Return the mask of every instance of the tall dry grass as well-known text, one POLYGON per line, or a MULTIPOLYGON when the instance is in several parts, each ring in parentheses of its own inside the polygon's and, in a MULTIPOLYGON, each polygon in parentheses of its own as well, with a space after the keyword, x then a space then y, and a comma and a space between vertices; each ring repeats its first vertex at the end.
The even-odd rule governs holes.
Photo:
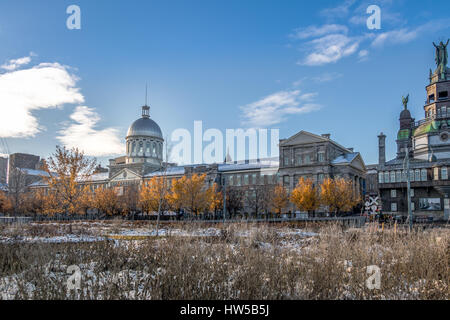
MULTIPOLYGON (((282 234, 276 227, 264 225, 231 224, 220 227, 219 235, 212 237, 184 237, 172 236, 142 241, 104 241, 88 243, 64 243, 56 244, 34 243, 0 244, 0 297, 4 299, 343 299, 449 299, 449 281, 450 239, 448 229, 434 229, 410 232, 389 229, 382 232, 371 232, 367 229, 344 230, 337 226, 320 227, 319 236, 307 238, 293 233, 282 234), (66 283, 69 276, 66 271, 71 264, 81 267, 81 290, 68 293, 66 283), (371 290, 366 287, 367 269, 371 265, 377 265, 381 271, 381 288, 371 290)), ((185 225, 193 230, 199 226, 185 225)))

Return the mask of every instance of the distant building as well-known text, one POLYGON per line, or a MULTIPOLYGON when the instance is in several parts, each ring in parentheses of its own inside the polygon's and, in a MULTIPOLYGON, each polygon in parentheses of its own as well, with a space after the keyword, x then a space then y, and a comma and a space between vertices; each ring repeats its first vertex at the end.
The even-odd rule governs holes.
POLYGON ((0 184, 6 185, 7 178, 7 174, 8 160, 6 157, 0 157, 0 184))
MULTIPOLYGON (((330 138, 330 134, 322 134, 321 136, 308 132, 302 130, 288 139, 282 139, 279 144, 280 152, 280 162, 278 175, 282 183, 288 192, 292 192, 301 177, 312 180, 315 185, 319 185, 325 178, 344 178, 352 181, 354 189, 358 191, 361 195, 365 195, 365 176, 366 168, 363 160, 359 152, 354 152, 352 148, 346 148, 330 138)), ((291 210, 295 211, 295 209, 291 204, 291 210)))
MULTIPOLYGON (((450 101, 449 97, 450 85, 450 71, 437 56, 438 67, 433 73, 430 69, 429 83, 426 87, 427 96, 424 107, 425 118, 418 121, 412 118, 407 106, 408 98, 403 98, 404 108, 400 113, 399 122, 399 129, 396 140, 397 146, 397 157, 386 162, 385 151, 385 141, 386 137, 382 132, 379 136, 379 163, 376 168, 378 177, 378 187, 382 202, 382 208, 385 213, 404 215, 408 213, 407 206, 406 175, 409 174, 411 183, 412 210, 414 215, 448 220, 450 216, 450 183, 448 171, 450 164, 450 101), (406 172, 405 160, 407 151, 410 162, 410 172, 406 172)), ((447 57, 445 45, 442 49, 447 57)))

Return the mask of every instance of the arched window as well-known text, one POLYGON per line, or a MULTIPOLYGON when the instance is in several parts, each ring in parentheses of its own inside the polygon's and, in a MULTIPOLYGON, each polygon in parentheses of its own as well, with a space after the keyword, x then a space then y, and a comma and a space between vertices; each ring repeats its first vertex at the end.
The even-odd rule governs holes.
POLYGON ((150 155, 150 142, 147 141, 146 144, 146 154, 149 155, 150 155))
POLYGON ((134 140, 132 143, 132 149, 131 153, 133 153, 133 155, 136 151, 136 143, 134 140))
POLYGON ((152 142, 152 155, 155 156, 156 156, 156 143, 154 142, 152 142))
POLYGON ((139 153, 143 153, 143 143, 141 140, 139 143, 139 153))

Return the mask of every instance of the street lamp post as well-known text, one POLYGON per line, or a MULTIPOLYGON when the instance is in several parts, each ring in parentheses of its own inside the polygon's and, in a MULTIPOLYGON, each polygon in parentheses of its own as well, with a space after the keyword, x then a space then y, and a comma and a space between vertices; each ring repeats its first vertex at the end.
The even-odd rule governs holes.
MULTIPOLYGON (((410 172, 409 149, 406 145, 405 149, 406 149, 405 155, 406 169, 407 194, 407 203, 409 222, 409 229, 411 233, 413 226, 413 218, 411 206, 411 189, 410 172)), ((431 149, 432 155, 430 159, 430 163, 436 160, 433 150, 430 145, 423 144, 419 144, 414 147, 427 146, 431 149)))
POLYGON ((411 205, 411 192, 410 173, 409 153, 409 149, 410 148, 406 147, 406 170, 407 190, 407 205, 409 221, 409 228, 410 232, 412 231, 413 223, 413 219, 411 205))

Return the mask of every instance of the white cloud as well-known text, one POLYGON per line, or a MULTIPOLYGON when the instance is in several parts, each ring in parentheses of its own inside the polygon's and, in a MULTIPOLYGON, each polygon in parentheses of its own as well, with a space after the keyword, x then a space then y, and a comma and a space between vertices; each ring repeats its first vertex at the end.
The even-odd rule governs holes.
POLYGON ((450 18, 445 18, 443 19, 437 19, 420 25, 414 29, 403 28, 401 29, 389 31, 382 33, 375 37, 371 44, 374 47, 381 47, 386 44, 403 44, 411 41, 424 34, 435 33, 440 30, 449 28, 450 22, 450 18))
POLYGON ((8 71, 12 71, 16 69, 21 66, 29 64, 31 61, 31 57, 35 55, 32 53, 31 52, 29 56, 28 56, 16 59, 12 59, 10 60, 6 63, 0 66, 0 68, 8 71))
POLYGON ((322 36, 327 34, 336 33, 342 33, 346 34, 348 32, 348 28, 347 27, 343 25, 331 24, 327 24, 320 27, 314 26, 310 26, 306 28, 299 28, 295 29, 293 34, 290 35, 291 38, 298 39, 303 39, 322 36))
POLYGON ((350 8, 355 2, 355 0, 346 0, 341 4, 335 7, 327 8, 321 10, 320 14, 325 17, 333 19, 338 18, 342 18, 348 15, 349 13, 350 8))
POLYGON ((368 59, 369 51, 364 49, 362 50, 360 50, 358 54, 359 62, 366 61, 368 59))
POLYGON ((77 78, 68 72, 67 67, 61 65, 57 63, 43 63, 28 69, 18 70, 0 74, 0 137, 32 137, 42 130, 42 126, 39 123, 33 112, 40 109, 48 109, 57 107, 67 103, 79 103, 84 102, 84 98, 76 86, 77 78))
POLYGON ((290 91, 280 91, 265 97, 257 101, 241 107, 243 114, 243 124, 252 127, 266 127, 286 121, 286 115, 302 114, 312 112, 320 109, 322 107, 318 104, 310 103, 301 104, 307 101, 310 101, 318 94, 312 93, 301 94, 301 90, 292 90, 290 91))
POLYGON ((359 39, 346 36, 342 34, 331 34, 313 40, 308 43, 308 46, 312 48, 312 52, 308 54, 303 61, 298 62, 298 64, 312 66, 317 66, 336 62, 339 60, 356 52, 359 46, 359 39))
POLYGON ((91 108, 84 106, 78 106, 70 117, 74 121, 58 133, 61 133, 57 138, 61 143, 70 148, 75 147, 83 151, 86 155, 93 156, 104 156, 122 154, 124 150, 124 147, 120 140, 117 129, 109 128, 99 130, 95 128, 100 120, 99 115, 91 108))
POLYGON ((415 39, 418 35, 418 29, 414 30, 409 30, 405 28, 402 29, 390 31, 382 33, 376 36, 371 45, 375 47, 380 47, 384 45, 385 43, 398 44, 406 43, 415 39))

